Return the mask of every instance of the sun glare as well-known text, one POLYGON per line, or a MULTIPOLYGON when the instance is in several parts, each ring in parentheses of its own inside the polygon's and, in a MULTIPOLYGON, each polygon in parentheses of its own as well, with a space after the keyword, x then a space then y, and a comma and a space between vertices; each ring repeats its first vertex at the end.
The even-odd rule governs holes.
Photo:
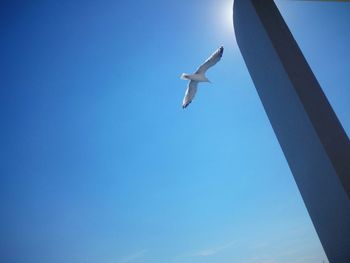
POLYGON ((223 25, 224 28, 225 26, 225 30, 228 30, 232 32, 233 24, 233 1, 231 0, 223 0, 221 4, 221 8, 220 13, 222 14, 222 18, 221 18, 223 25))
POLYGON ((216 20, 215 18, 216 24, 216 28, 218 28, 220 32, 221 35, 227 40, 235 40, 234 32, 233 27, 233 1, 231 0, 221 0, 216 2, 215 12, 216 20))

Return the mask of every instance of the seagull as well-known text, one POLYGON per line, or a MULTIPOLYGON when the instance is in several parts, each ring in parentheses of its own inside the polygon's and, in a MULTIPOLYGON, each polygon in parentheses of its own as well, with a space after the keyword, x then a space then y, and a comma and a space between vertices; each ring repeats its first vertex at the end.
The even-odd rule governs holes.
POLYGON ((206 71, 211 67, 215 65, 221 58, 223 54, 224 49, 222 45, 221 47, 216 50, 196 71, 194 74, 188 74, 184 73, 181 75, 181 79, 188 80, 189 80, 189 82, 183 101, 182 107, 183 109, 187 107, 192 101, 194 98, 197 91, 197 86, 199 82, 208 82, 210 83, 209 79, 205 76, 206 71))

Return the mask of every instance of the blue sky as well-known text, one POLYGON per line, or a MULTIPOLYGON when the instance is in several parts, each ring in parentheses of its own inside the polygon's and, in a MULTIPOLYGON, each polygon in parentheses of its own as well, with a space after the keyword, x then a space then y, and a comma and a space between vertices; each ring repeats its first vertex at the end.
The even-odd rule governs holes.
MULTIPOLYGON (((0 262, 59 263, 63 262, 86 263, 187 263, 321 262, 326 258, 296 186, 235 42, 232 27, 230 0, 129 1, 10 1, 1 3, 2 70, 0 94, 2 129, 0 201, 1 214, 0 241, 0 262), (207 73, 213 84, 202 84, 195 100, 185 111, 180 107, 187 83, 179 78, 181 73, 192 71, 221 44, 226 48, 221 62, 207 73)), ((350 130, 349 43, 350 5, 346 3, 316 3, 279 0, 277 4, 297 40, 348 134, 350 130)))

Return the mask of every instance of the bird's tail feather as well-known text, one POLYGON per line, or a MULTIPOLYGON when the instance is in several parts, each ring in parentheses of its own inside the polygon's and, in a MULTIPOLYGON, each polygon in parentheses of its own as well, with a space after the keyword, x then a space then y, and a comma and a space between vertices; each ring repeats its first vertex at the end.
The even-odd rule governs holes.
POLYGON ((183 73, 180 78, 184 80, 188 80, 189 78, 188 79, 188 74, 183 73))

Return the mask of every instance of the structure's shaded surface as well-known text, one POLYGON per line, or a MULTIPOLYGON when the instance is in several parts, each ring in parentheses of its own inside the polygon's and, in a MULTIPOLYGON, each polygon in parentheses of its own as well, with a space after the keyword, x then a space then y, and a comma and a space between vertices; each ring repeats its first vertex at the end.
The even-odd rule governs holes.
POLYGON ((234 7, 234 21, 237 41, 249 71, 267 114, 287 160, 317 232, 330 262, 341 263, 350 263, 350 142, 316 79, 273 1, 274 0, 235 0, 234 7))

